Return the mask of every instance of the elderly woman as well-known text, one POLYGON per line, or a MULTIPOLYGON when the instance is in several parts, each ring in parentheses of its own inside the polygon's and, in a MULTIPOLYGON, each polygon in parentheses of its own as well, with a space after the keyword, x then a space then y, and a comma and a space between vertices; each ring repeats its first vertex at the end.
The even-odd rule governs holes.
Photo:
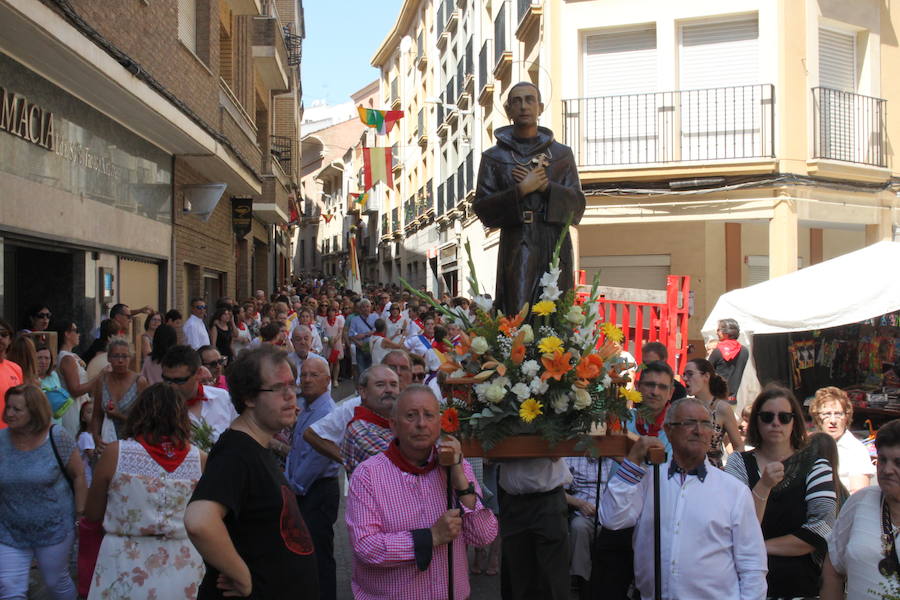
POLYGON ((758 395, 751 408, 747 439, 755 449, 730 455, 725 470, 750 487, 765 541, 768 557, 768 597, 773 598, 798 598, 813 597, 818 594, 821 569, 821 556, 825 553, 836 511, 836 497, 832 467, 828 460, 809 450, 801 451, 805 444, 807 436, 801 407, 791 390, 771 385, 758 395))
POLYGON ((849 431, 849 425, 852 421, 853 409, 848 396, 843 390, 835 387, 825 387, 817 391, 809 409, 810 414, 817 429, 830 435, 837 443, 839 460, 839 475, 841 482, 851 494, 869 485, 871 476, 875 474, 875 468, 870 459, 868 449, 849 431))
POLYGON ((51 424, 50 403, 37 386, 25 384, 11 388, 6 393, 3 420, 9 428, 0 431, 0 557, 0 598, 25 598, 28 590, 30 566, 35 559, 46 585, 55 598, 75 600, 76 591, 68 571, 70 553, 75 537, 75 517, 83 512, 86 494, 82 462, 74 440, 64 429, 51 424))
POLYGON ((823 568, 820 600, 842 600, 846 598, 853 600, 896 598, 900 595, 900 568, 896 548, 896 523, 900 523, 900 420, 893 420, 881 426, 876 435, 875 444, 877 451, 877 485, 865 488, 852 495, 844 505, 834 526, 823 568))
POLYGON ((122 439, 125 421, 130 410, 140 392, 149 385, 144 377, 128 368, 132 355, 128 342, 123 338, 113 338, 107 345, 107 355, 111 369, 98 378, 93 395, 94 403, 91 426, 91 432, 97 449, 102 452, 106 444, 118 439, 122 439))
POLYGON ((153 598, 196 598, 198 586, 204 572, 202 559, 187 538, 183 522, 185 509, 205 465, 206 455, 190 444, 190 428, 187 405, 169 384, 156 384, 141 392, 130 411, 124 429, 125 439, 108 445, 94 471, 93 480, 85 511, 86 526, 97 526, 101 521, 105 532, 90 587, 89 599, 114 598, 148 599, 153 598))

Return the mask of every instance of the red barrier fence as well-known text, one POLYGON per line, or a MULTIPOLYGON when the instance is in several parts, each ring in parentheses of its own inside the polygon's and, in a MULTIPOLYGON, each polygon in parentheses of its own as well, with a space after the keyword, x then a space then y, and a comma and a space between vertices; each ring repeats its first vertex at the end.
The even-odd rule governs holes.
MULTIPOLYGON (((598 300, 600 317, 605 322, 611 322, 622 330, 624 337, 622 344, 623 348, 631 352, 638 364, 642 363, 642 346, 649 342, 659 342, 665 345, 668 351, 668 362, 675 372, 680 374, 687 359, 688 325, 690 302, 690 276, 669 275, 667 279, 665 302, 659 303, 618 300, 602 297, 598 300)), ((581 301, 586 301, 588 294, 581 292, 577 295, 581 301)), ((579 272, 579 283, 584 284, 584 274, 579 272)))

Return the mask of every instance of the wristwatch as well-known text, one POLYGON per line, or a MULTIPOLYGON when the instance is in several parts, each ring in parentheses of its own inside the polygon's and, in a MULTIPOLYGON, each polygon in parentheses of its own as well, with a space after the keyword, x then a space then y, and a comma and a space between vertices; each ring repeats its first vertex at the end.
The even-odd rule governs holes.
POLYGON ((464 496, 469 495, 473 495, 476 493, 475 490, 474 483, 470 481, 467 487, 461 490, 455 488, 455 494, 458 499, 464 496))

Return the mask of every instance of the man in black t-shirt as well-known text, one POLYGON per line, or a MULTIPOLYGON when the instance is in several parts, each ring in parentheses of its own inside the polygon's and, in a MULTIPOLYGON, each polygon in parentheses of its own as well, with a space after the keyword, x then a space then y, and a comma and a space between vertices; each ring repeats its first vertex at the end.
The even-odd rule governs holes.
POLYGON ((317 571, 312 541, 294 495, 268 446, 275 433, 294 424, 297 414, 295 381, 286 354, 274 346, 263 345, 241 354, 229 369, 227 379, 232 399, 239 416, 221 436, 210 452, 206 467, 185 513, 185 526, 191 540, 206 562, 206 574, 199 589, 198 600, 225 598, 225 593, 262 600, 319 598, 317 571))

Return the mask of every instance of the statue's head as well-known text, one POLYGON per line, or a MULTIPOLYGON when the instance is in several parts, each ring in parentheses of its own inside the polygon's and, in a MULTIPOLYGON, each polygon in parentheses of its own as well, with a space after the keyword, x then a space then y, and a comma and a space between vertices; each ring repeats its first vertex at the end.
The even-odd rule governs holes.
POLYGON ((536 85, 526 80, 513 85, 508 92, 504 106, 507 116, 515 126, 536 126, 539 118, 544 109, 540 92, 536 85))

